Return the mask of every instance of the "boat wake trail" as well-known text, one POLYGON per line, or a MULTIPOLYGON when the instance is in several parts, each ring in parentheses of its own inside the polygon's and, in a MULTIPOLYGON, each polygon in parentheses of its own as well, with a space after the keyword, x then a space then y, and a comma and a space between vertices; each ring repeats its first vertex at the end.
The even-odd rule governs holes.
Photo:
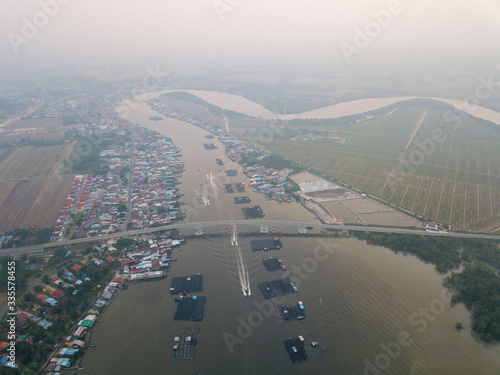
POLYGON ((200 193, 201 197, 203 202, 207 207, 210 206, 210 198, 208 194, 207 193, 206 185, 204 185, 203 188, 203 193, 200 193))
POLYGON ((231 240, 232 247, 234 245, 236 257, 239 277, 242 290, 244 296, 250 296, 251 294, 250 282, 247 267, 243 259, 240 247, 237 242, 237 234, 236 227, 237 226, 233 225, 233 232, 231 240))
POLYGON ((212 190, 212 195, 215 199, 217 197, 218 193, 218 188, 216 184, 214 176, 212 174, 208 174, 207 177, 208 181, 209 180, 212 190))

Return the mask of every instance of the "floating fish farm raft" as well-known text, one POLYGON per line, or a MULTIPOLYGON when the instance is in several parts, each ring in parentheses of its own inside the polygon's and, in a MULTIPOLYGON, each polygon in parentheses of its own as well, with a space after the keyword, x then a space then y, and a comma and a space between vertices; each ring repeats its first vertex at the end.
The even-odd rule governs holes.
POLYGON ((282 261, 280 259, 271 257, 269 258, 265 258, 261 261, 263 261, 264 268, 268 271, 285 270, 286 268, 282 265, 282 261))
POLYGON ((278 323, 280 323, 297 320, 305 320, 305 308, 303 304, 299 301, 298 303, 286 305, 277 305, 273 308, 275 308, 275 315, 278 323))
POLYGON ((224 185, 227 193, 232 193, 234 192, 232 184, 226 184, 224 185))
POLYGON ((298 291, 298 288, 292 283, 288 277, 281 279, 259 283, 258 286, 263 295, 267 299, 280 296, 298 291))
POLYGON ((226 170, 226 174, 229 176, 234 176, 238 175, 238 174, 237 170, 231 169, 230 170, 226 170))
POLYGON ((292 364, 304 362, 311 360, 323 360, 325 356, 325 352, 328 351, 326 347, 320 345, 315 334, 311 333, 307 333, 309 334, 302 335, 295 338, 289 338, 283 341, 285 347, 290 357, 292 364))
POLYGON ((244 193, 245 191, 245 184, 243 183, 235 183, 235 186, 238 192, 240 193, 244 193))
POLYGON ((223 161, 220 159, 216 159, 216 163, 220 166, 224 165, 223 161))
POLYGON ((206 148, 205 149, 209 150, 213 150, 217 149, 217 148, 216 144, 212 143, 207 143, 202 145, 206 148))
POLYGON ((244 215, 245 219, 250 219, 261 218, 265 216, 260 206, 258 205, 255 206, 242 208, 242 211, 244 215))
POLYGON ((180 277, 176 277, 172 279, 171 283, 170 294, 177 294, 183 292, 197 292, 202 290, 203 277, 200 273, 196 275, 180 277))
POLYGON ((174 315, 174 320, 181 320, 202 321, 203 319, 207 296, 189 296, 177 299, 177 306, 176 311, 174 315))
POLYGON ((235 197, 234 200, 236 204, 242 204, 249 203, 251 202, 249 197, 247 196, 243 196, 241 197, 235 197))
POLYGON ((191 326, 187 326, 184 333, 176 335, 174 338, 174 343, 173 348, 174 354, 174 358, 184 360, 192 360, 196 359, 197 353, 197 348, 201 327, 198 325, 191 326))
POLYGON ((309 360, 309 356, 306 351, 305 346, 305 341, 301 336, 294 338, 289 338, 283 341, 285 347, 288 353, 293 364, 298 363, 304 362, 309 360))
POLYGON ((282 243, 279 238, 275 238, 271 239, 262 239, 252 240, 251 242, 252 250, 254 251, 265 250, 263 251, 272 250, 277 250, 281 248, 282 247, 282 243))

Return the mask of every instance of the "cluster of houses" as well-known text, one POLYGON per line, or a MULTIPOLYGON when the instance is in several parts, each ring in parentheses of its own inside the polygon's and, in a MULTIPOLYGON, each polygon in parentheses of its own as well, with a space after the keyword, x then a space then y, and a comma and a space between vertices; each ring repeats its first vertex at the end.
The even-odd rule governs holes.
POLYGON ((74 203, 76 198, 84 176, 75 176, 69 192, 67 197, 60 212, 51 236, 49 240, 54 241, 61 239, 63 237, 68 224, 70 221, 70 216, 72 212, 74 203))
MULTIPOLYGON (((98 319, 98 315, 101 313, 102 309, 105 305, 107 300, 111 299, 115 292, 121 288, 121 283, 125 281, 122 279, 115 279, 109 283, 101 293, 95 304, 87 312, 85 317, 79 321, 74 332, 69 336, 67 336, 62 348, 61 348, 51 360, 47 369, 49 374, 56 374, 71 366, 71 361, 70 357, 74 356, 81 348, 86 348, 87 344, 83 338, 87 333, 88 329, 92 327, 98 319)), ((79 269, 80 265, 76 265, 71 269, 79 269)), ((67 275, 72 274, 69 271, 67 275)))
POLYGON ((68 93, 61 97, 48 98, 44 99, 43 105, 37 108, 30 116, 32 118, 57 117, 68 117, 77 118, 81 124, 101 125, 109 123, 112 124, 110 115, 114 112, 114 108, 118 99, 113 96, 108 94, 107 89, 104 85, 101 92, 99 88, 93 87, 92 90, 84 91, 79 90, 73 93, 68 93))
POLYGON ((124 222, 126 213, 119 210, 118 204, 122 203, 126 206, 128 195, 127 186, 122 183, 121 177, 110 170, 106 175, 102 176, 98 175, 95 176, 91 175, 86 176, 86 179, 76 207, 76 212, 85 212, 81 225, 75 228, 75 238, 82 238, 98 236, 109 233, 119 228, 124 222))
POLYGON ((53 241, 61 240, 67 232, 71 214, 81 214, 81 219, 75 224, 73 238, 95 237, 122 229, 127 221, 127 209, 130 204, 130 224, 133 229, 146 228, 154 224, 163 225, 171 223, 182 218, 179 199, 180 195, 176 186, 184 168, 184 163, 178 160, 182 153, 174 144, 171 139, 141 126, 127 123, 128 127, 135 133, 134 143, 126 142, 121 146, 102 151, 100 156, 105 159, 109 170, 105 175, 95 175, 76 176, 62 209, 51 237, 53 241), (123 178, 131 178, 131 192, 127 191, 129 185, 123 178), (131 156, 133 165, 128 164, 131 156))
POLYGON ((181 245, 183 240, 162 239, 158 241, 154 240, 149 240, 148 244, 137 246, 132 246, 126 249, 128 252, 128 259, 123 261, 123 270, 122 274, 130 278, 131 282, 142 280, 165 277, 168 275, 167 270, 170 266, 172 260, 171 257, 173 247, 181 245))
MULTIPOLYGON (((65 296, 65 292, 61 289, 57 289, 50 293, 50 296, 45 295, 47 294, 42 294, 37 297, 40 302, 42 303, 46 303, 52 306, 56 306, 58 302, 59 299, 65 296)), ((61 284, 63 284, 64 283, 60 280, 56 280, 61 284)))
MULTIPOLYGON (((132 245, 125 248, 125 260, 122 260, 123 268, 121 273, 126 278, 115 278, 103 287, 98 297, 83 318, 79 320, 74 331, 67 337, 62 347, 51 360, 47 370, 49 374, 55 374, 63 371, 71 366, 71 358, 80 350, 86 348, 88 344, 85 337, 88 332, 99 320, 99 315, 110 301, 121 289, 126 287, 127 279, 134 283, 139 280, 143 280, 164 277, 168 275, 166 271, 170 267, 172 248, 182 244, 184 240, 163 239, 159 240, 152 240, 140 245, 132 245)), ((83 266, 76 264, 71 267, 71 271, 66 272, 61 279, 54 278, 51 283, 62 287, 51 294, 56 300, 64 296, 63 284, 66 280, 75 284, 89 279, 81 270, 83 266)), ((97 266, 116 260, 105 253, 106 261, 98 259, 91 259, 97 266)), ((116 250, 112 247, 107 247, 108 251, 116 250)))
POLYGON ((285 188, 289 186, 286 173, 281 172, 275 169, 259 165, 248 165, 243 163, 244 170, 243 171, 249 179, 249 186, 254 188, 252 190, 265 194, 271 199, 286 202, 290 202, 295 201, 295 197, 285 193, 285 188))
POLYGON ((225 146, 225 152, 229 159, 234 162, 241 164, 243 161, 242 154, 249 153, 260 156, 265 154, 265 152, 249 143, 238 139, 230 134, 226 133, 218 137, 219 141, 225 146))
POLYGON ((181 195, 178 191, 177 185, 184 169, 184 163, 177 159, 182 155, 181 150, 176 147, 171 139, 151 130, 137 126, 135 130, 136 138, 133 153, 132 182, 130 220, 133 229, 143 229, 155 224, 160 225, 169 224, 182 218, 179 199, 181 195), (147 145, 147 147, 140 147, 140 145, 147 145))
MULTIPOLYGON (((30 314, 23 312, 19 312, 16 318, 16 327, 26 328, 30 322, 36 323, 37 324, 47 330, 52 324, 52 323, 40 317, 30 314)), ((7 367, 14 368, 18 368, 18 363, 9 363, 8 354, 8 353, 0 355, 0 365, 3 365, 7 367)), ((13 340, 17 343, 24 342, 28 344, 33 344, 33 338, 29 335, 24 334, 20 334, 13 340)), ((11 340, 7 341, 0 341, 0 351, 3 351, 5 349, 9 349, 11 340)))
POLYGON ((101 308, 105 305, 104 304, 101 299, 99 304, 100 308, 98 308, 95 306, 88 310, 85 318, 79 321, 73 335, 66 338, 67 346, 72 346, 73 348, 82 347, 86 345, 85 341, 79 340, 86 335, 88 329, 92 327, 96 321, 97 317, 100 313, 101 308))
POLYGON ((44 292, 37 296, 37 298, 40 302, 41 306, 44 304, 49 305, 52 307, 57 305, 60 299, 68 293, 77 294, 78 292, 77 286, 91 280, 84 271, 80 273, 81 266, 77 264, 72 267, 72 269, 75 273, 68 271, 69 272, 64 273, 61 279, 54 277, 50 280, 51 286, 45 289, 44 292), (74 274, 79 274, 79 277, 74 274))

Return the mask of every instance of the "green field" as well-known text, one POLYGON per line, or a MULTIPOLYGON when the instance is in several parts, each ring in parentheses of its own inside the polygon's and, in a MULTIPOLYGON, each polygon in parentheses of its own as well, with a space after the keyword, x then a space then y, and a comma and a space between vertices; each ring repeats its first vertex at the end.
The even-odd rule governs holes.
POLYGON ((479 229, 500 224, 500 129, 475 118, 445 116, 447 110, 446 106, 415 101, 404 103, 378 111, 368 118, 359 121, 360 116, 345 120, 297 121, 284 124, 275 123, 272 131, 276 138, 271 142, 258 140, 260 129, 271 127, 270 123, 253 119, 234 119, 230 124, 232 129, 264 148, 395 204, 442 223, 451 223, 458 229, 479 229), (327 139, 333 136, 347 138, 347 144, 336 144, 327 139), (310 134, 326 137, 315 141, 311 140, 310 134))

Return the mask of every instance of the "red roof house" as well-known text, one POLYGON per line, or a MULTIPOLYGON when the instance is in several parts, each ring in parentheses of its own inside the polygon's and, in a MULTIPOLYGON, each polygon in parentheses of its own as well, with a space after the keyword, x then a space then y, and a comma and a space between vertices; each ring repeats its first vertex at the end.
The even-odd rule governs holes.
POLYGON ((434 230, 438 230, 439 229, 436 223, 434 222, 427 222, 426 225, 426 229, 434 230))
POLYGON ((63 297, 65 294, 63 290, 60 290, 58 289, 52 293, 51 296, 52 297, 56 299, 63 297))
POLYGON ((81 265, 77 264, 76 264, 70 269, 72 269, 76 272, 80 272, 80 270, 82 267, 81 265))

